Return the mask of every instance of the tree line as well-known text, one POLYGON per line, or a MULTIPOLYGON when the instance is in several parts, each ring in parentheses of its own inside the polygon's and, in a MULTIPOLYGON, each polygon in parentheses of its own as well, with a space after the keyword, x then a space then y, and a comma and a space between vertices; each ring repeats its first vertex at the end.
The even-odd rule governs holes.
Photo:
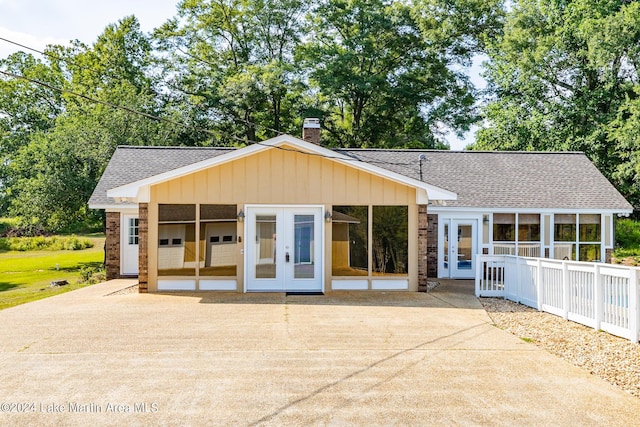
POLYGON ((449 131, 462 135, 475 123, 481 126, 474 149, 583 150, 633 204, 640 200, 637 174, 640 115, 638 69, 640 10, 637 2, 593 0, 564 1, 434 0, 325 0, 314 2, 295 0, 182 0, 175 15, 150 34, 142 32, 134 15, 108 26, 91 45, 76 40, 69 46, 48 46, 43 54, 20 51, 0 61, 0 215, 20 216, 24 226, 54 231, 100 218, 85 206, 116 145, 242 146, 283 133, 299 135, 303 117, 321 117, 324 144, 331 147, 412 148, 448 148, 443 136, 449 131), (484 74, 489 86, 483 92, 472 84, 466 72, 477 55, 485 55, 484 74))

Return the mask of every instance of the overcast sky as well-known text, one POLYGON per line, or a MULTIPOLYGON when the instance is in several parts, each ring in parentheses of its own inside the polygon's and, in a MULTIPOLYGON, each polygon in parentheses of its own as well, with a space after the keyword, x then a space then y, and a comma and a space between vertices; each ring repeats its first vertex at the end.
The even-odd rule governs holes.
MULTIPOLYGON (((67 45, 70 40, 77 39, 89 45, 95 41, 107 25, 114 23, 127 15, 136 15, 143 31, 149 32, 176 14, 178 0, 11 0, 0 0, 0 36, 42 51, 47 44, 67 45)), ((21 49, 0 39, 0 58, 4 58, 10 54, 21 49)), ((461 149, 473 140, 469 134, 464 142, 451 135, 447 137, 452 149, 461 149)), ((480 77, 474 76, 473 81, 482 84, 480 77)))

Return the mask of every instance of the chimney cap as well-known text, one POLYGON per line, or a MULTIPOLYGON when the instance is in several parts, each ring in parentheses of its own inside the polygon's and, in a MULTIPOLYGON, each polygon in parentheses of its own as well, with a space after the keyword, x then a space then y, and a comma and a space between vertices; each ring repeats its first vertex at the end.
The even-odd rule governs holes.
POLYGON ((320 128, 320 119, 318 118, 305 118, 304 121, 303 128, 320 128))

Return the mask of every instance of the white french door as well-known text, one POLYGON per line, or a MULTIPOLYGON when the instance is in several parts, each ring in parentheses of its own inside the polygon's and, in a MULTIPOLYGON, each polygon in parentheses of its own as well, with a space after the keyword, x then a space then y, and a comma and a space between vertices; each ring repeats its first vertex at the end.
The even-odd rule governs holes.
POLYGON ((323 255, 322 250, 322 207, 298 207, 260 206, 262 207, 247 207, 246 262, 247 268, 246 291, 281 292, 323 292, 322 276, 323 255))

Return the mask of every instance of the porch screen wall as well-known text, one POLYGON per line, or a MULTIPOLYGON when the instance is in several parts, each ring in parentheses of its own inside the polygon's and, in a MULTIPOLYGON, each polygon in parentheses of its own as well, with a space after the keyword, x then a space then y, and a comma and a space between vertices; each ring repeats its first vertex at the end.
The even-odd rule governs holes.
POLYGON ((236 276, 237 272, 237 205, 216 205, 202 204, 200 208, 200 227, 199 276, 236 276))
POLYGON ((158 206, 158 276, 195 276, 196 268, 196 235, 195 231, 196 209, 195 205, 163 204, 158 206))
POLYGON ((408 208, 405 206, 373 206, 373 229, 372 240, 373 262, 373 275, 404 275, 408 274, 408 208))
POLYGON ((367 276, 369 273, 368 262, 368 206, 334 206, 332 210, 332 276, 367 276))

